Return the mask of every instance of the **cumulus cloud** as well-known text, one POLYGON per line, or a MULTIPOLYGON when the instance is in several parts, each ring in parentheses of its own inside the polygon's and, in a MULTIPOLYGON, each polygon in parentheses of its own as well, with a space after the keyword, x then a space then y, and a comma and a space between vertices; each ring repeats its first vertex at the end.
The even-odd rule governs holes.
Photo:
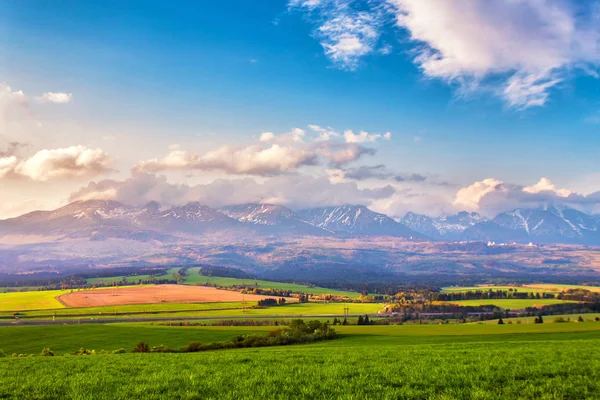
POLYGON ((297 170, 301 166, 318 164, 317 155, 305 149, 277 144, 273 144, 267 147, 255 145, 240 147, 225 146, 202 155, 195 154, 179 150, 170 152, 167 156, 161 159, 154 159, 138 163, 134 168, 135 171, 144 172, 156 172, 174 170, 220 171, 230 174, 244 174, 266 176, 270 176, 297 170))
POLYGON ((478 90, 491 91, 504 100, 509 107, 520 109, 545 105, 552 91, 565 81, 574 70, 595 76, 600 65, 600 8, 597 1, 580 2, 565 0, 482 0, 460 1, 434 0, 323 0, 317 1, 291 0, 290 8, 303 10, 316 25, 314 35, 334 64, 344 69, 355 69, 362 57, 375 52, 381 54, 390 53, 387 44, 377 50, 377 46, 390 18, 401 31, 409 34, 415 62, 427 77, 439 79, 459 86, 459 93, 464 94, 478 90))
POLYGON ((55 103, 67 103, 71 101, 72 97, 72 93, 56 92, 45 92, 40 96, 36 97, 35 100, 42 103, 48 103, 46 102, 55 103))
POLYGON ((380 139, 391 140, 391 132, 384 133, 386 134, 369 133, 365 131, 361 131, 360 133, 356 134, 350 130, 344 131, 344 137, 347 143, 356 143, 375 142, 380 139))
POLYGON ((306 131, 297 127, 288 132, 281 134, 275 134, 271 132, 263 132, 258 139, 258 143, 246 145, 232 146, 224 146, 201 155, 182 150, 173 150, 164 157, 140 162, 134 166, 133 171, 153 173, 164 171, 187 170, 214 171, 237 175, 271 176, 295 172, 305 166, 313 166, 326 162, 333 166, 341 166, 360 159, 364 155, 372 155, 376 153, 375 149, 365 147, 356 143, 345 143, 328 139, 340 136, 333 131, 312 125, 311 130, 321 133, 318 138, 307 138, 306 131), (326 134, 328 140, 323 140, 326 134))
POLYGON ((100 149, 91 149, 84 146, 72 146, 67 148, 49 149, 40 150, 32 156, 23 160, 19 160, 14 156, 0 158, 0 177, 24 178, 36 181, 46 181, 56 179, 61 179, 87 177, 95 176, 112 171, 112 165, 114 161, 107 153, 100 149))
POLYGON ((542 178, 536 184, 528 186, 506 183, 493 178, 488 178, 459 189, 456 194, 453 205, 459 210, 478 211, 492 216, 500 212, 522 207, 533 207, 545 205, 560 205, 574 207, 589 211, 600 205, 600 191, 585 196, 566 189, 559 189, 548 178, 542 178))
POLYGON ((565 189, 557 189, 556 185, 553 184, 548 178, 542 177, 539 182, 531 186, 527 186, 523 188, 523 192, 535 194, 535 193, 548 192, 553 193, 560 197, 567 197, 573 193, 569 190, 565 189))
POLYGON ((490 1, 486 0, 459 1, 431 0, 387 0, 393 7, 398 26, 408 31, 412 40, 419 44, 415 49, 415 62, 426 76, 460 84, 463 90, 479 88, 484 80, 499 82, 497 93, 504 98, 509 106, 519 108, 544 105, 547 101, 551 89, 566 79, 569 72, 574 69, 597 68, 600 64, 599 30, 600 16, 596 2, 578 3, 560 0, 541 0, 537 1, 517 0, 490 1))
POLYGON ((388 197, 394 194, 395 189, 389 185, 380 188, 362 189, 352 182, 332 183, 326 178, 309 176, 301 174, 283 177, 279 176, 268 178, 262 182, 258 182, 251 178, 227 179, 218 179, 210 183, 193 186, 169 183, 165 177, 142 173, 136 173, 124 181, 108 180, 93 182, 73 193, 68 200, 110 199, 120 201, 127 204, 141 205, 151 201, 156 201, 165 206, 178 205, 193 201, 197 201, 215 207, 252 202, 280 204, 295 208, 336 205, 355 203, 368 205, 374 200, 388 197))
POLYGON ((320 43, 327 57, 339 68, 349 70, 354 70, 363 56, 376 52, 378 43, 381 33, 381 28, 384 22, 383 15, 380 7, 371 8, 366 10, 362 9, 360 2, 350 0, 293 0, 289 2, 291 9, 302 9, 308 13, 309 18, 316 20, 318 26, 313 33, 320 43))

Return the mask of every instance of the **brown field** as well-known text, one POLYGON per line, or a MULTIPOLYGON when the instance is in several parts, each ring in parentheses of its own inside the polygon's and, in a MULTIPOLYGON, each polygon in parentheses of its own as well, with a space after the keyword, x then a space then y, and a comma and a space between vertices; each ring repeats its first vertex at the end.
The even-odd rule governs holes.
POLYGON ((68 307, 86 307, 136 304, 169 303, 193 303, 246 301, 253 302, 267 298, 273 298, 273 296, 251 295, 233 291, 221 290, 211 287, 176 285, 159 285, 155 286, 125 287, 117 289, 98 289, 79 291, 58 296, 58 300, 68 307))

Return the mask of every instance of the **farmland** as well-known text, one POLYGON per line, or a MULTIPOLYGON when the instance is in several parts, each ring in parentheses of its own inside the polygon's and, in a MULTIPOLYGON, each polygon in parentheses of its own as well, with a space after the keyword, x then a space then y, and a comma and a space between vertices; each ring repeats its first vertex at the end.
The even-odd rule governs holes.
POLYGON ((19 292, 14 292, 0 293, 0 311, 14 311, 29 310, 52 309, 56 309, 66 307, 55 298, 63 294, 69 293, 69 291, 51 290, 53 291, 41 291, 19 292))
MULTIPOLYGON (((600 323, 492 325, 469 324, 457 325, 338 327, 342 339, 299 346, 230 350, 190 354, 128 354, 79 357, 0 358, 0 398, 100 398, 104 399, 147 398, 226 398, 362 398, 451 399, 455 398, 484 399, 524 398, 573 399, 593 398, 600 390, 600 323)), ((6 352, 29 352, 38 354, 42 347, 49 346, 59 353, 81 347, 101 349, 131 348, 138 339, 154 344, 182 345, 191 340, 206 342, 225 339, 240 333, 262 331, 267 328, 163 327, 125 324, 121 326, 73 326, 0 328, 0 342, 10 344, 6 352)))
POLYGON ((570 302, 558 299, 479 299, 477 300, 464 300, 452 301, 453 304, 457 304, 463 306, 469 306, 492 305, 505 309, 517 310, 529 307, 540 307, 548 305, 568 303, 570 302))
POLYGON ((335 290, 333 289, 317 287, 312 287, 304 285, 289 283, 250 279, 243 279, 226 277, 206 276, 200 274, 201 267, 195 267, 188 270, 188 276, 184 277, 184 283, 189 284, 210 284, 224 287, 241 286, 250 286, 265 289, 287 290, 295 293, 299 293, 317 295, 322 295, 327 294, 352 298, 357 298, 360 294, 355 292, 335 290))
POLYGON ((582 289, 594 292, 600 292, 600 287, 596 286, 571 285, 559 284, 527 284, 519 286, 511 285, 498 285, 462 286, 450 286, 442 288, 442 292, 457 292, 480 291, 486 291, 490 290, 495 291, 499 290, 504 291, 516 291, 522 293, 556 293, 563 292, 570 289, 582 289))

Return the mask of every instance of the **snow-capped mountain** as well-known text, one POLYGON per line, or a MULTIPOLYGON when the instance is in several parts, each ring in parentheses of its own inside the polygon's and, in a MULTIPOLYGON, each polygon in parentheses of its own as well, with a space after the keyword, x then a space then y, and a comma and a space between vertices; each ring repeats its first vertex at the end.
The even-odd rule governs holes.
POLYGON ((434 218, 410 212, 400 219, 400 222, 413 230, 423 234, 434 239, 460 240, 464 232, 468 229, 477 224, 487 221, 488 220, 477 213, 460 212, 456 214, 434 218))
POLYGON ((417 237, 422 238, 422 235, 401 224, 384 214, 374 212, 361 205, 345 205, 343 206, 307 209, 299 211, 298 214, 307 221, 316 226, 339 233, 374 235, 386 235, 404 237, 417 237))
POLYGON ((229 217, 237 220, 244 224, 248 224, 266 228, 273 233, 280 233, 284 232, 301 234, 320 235, 329 235, 334 233, 324 228, 318 227, 303 219, 287 207, 279 205, 250 203, 241 205, 229 206, 221 208, 220 211, 229 217))
POLYGON ((138 207, 125 205, 115 201, 78 201, 52 211, 36 211, 14 218, 0 221, 0 236, 13 235, 34 235, 61 238, 88 238, 94 240, 114 238, 146 241, 150 240, 171 241, 184 236, 224 232, 242 239, 249 235, 298 236, 351 235, 392 236, 410 238, 456 241, 468 240, 501 242, 538 243, 562 243, 600 245, 600 222, 599 218, 571 208, 551 206, 516 210, 502 213, 490 220, 475 213, 461 212, 455 215, 433 218, 409 212, 398 222, 384 214, 375 212, 362 205, 350 205, 307 209, 296 212, 282 205, 258 204, 248 204, 224 207, 218 210, 196 202, 164 209, 154 202, 138 207))
MULTIPOLYGON (((516 241, 523 238, 546 243, 597 243, 600 238, 600 224, 592 216, 571 208, 551 206, 546 206, 529 209, 518 209, 497 215, 492 221, 495 225, 504 229, 502 236, 514 236, 516 241)), ((492 225, 487 229, 479 231, 487 236, 492 237, 496 234, 492 225)))

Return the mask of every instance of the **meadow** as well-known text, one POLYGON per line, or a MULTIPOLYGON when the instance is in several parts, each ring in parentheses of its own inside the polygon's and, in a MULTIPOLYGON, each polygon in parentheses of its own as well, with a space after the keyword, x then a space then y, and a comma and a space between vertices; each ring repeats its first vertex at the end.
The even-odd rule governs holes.
POLYGON ((206 276, 200 274, 200 267, 195 267, 188 270, 188 276, 184 277, 184 284, 199 284, 204 285, 209 284, 226 287, 247 285, 264 289, 289 290, 295 293, 318 295, 327 294, 352 298, 357 298, 361 295, 357 292, 343 291, 319 287, 311 287, 304 285, 289 283, 250 279, 244 279, 224 277, 206 276))
POLYGON ((53 290, 49 290, 47 291, 15 292, 10 292, 0 293, 0 312, 4 311, 9 312, 27 310, 56 309, 64 308, 66 306, 55 298, 63 294, 69 293, 69 291, 53 290))
MULTIPOLYGON (((163 318, 168 317, 178 318, 195 317, 224 317, 247 316, 265 317, 274 316, 280 317, 291 316, 344 314, 344 309, 348 309, 348 314, 373 314, 383 309, 383 305, 375 303, 296 303, 266 308, 252 308, 257 302, 246 302, 246 308, 244 309, 241 302, 223 302, 219 303, 192 303, 186 304, 172 303, 145 304, 102 307, 63 308, 63 309, 27 311, 23 314, 32 319, 51 319, 55 316, 60 319, 77 318, 81 315, 93 316, 99 318, 106 318, 159 317, 163 318)), ((8 317, 12 316, 12 312, 3 312, 0 316, 8 317)))
POLYGON ((600 287, 594 286, 573 285, 559 284, 528 284, 523 286, 507 285, 500 285, 496 286, 492 285, 468 286, 450 286, 442 288, 442 292, 448 293, 451 292, 485 291, 492 290, 494 291, 499 290, 506 291, 513 290, 522 293, 556 293, 563 292, 570 289, 582 289, 594 292, 600 292, 600 287))
MULTIPOLYGON (((600 390, 600 323, 501 325, 467 324, 463 325, 361 326, 335 327, 344 336, 337 340, 306 345, 228 350, 187 354, 130 354, 54 357, 0 358, 0 398, 19 399, 89 398, 112 399, 140 398, 225 399, 293 399, 297 398, 388 399, 577 399, 596 398, 600 390)), ((122 326, 71 326, 0 328, 0 343, 10 343, 11 351, 29 351, 38 354, 46 340, 54 351, 70 351, 75 348, 128 348, 144 338, 151 344, 184 345, 190 340, 210 341, 221 340, 239 333, 262 331, 268 328, 163 327, 126 324, 122 326)))
POLYGON ((573 303, 572 301, 568 301, 557 299, 477 299, 475 300, 462 300, 452 301, 449 303, 465 306, 472 306, 493 305, 504 309, 517 310, 521 310, 530 307, 540 307, 555 304, 573 303))
MULTIPOLYGON (((111 285, 115 283, 125 281, 129 284, 137 284, 140 280, 145 281, 150 280, 152 275, 148 274, 143 275, 129 276, 116 276, 110 277, 90 278, 86 279, 86 284, 97 285, 111 285)), ((173 279, 172 274, 178 272, 179 268, 171 268, 163 275, 153 275, 155 279, 160 280, 166 279, 171 280, 173 279)))

